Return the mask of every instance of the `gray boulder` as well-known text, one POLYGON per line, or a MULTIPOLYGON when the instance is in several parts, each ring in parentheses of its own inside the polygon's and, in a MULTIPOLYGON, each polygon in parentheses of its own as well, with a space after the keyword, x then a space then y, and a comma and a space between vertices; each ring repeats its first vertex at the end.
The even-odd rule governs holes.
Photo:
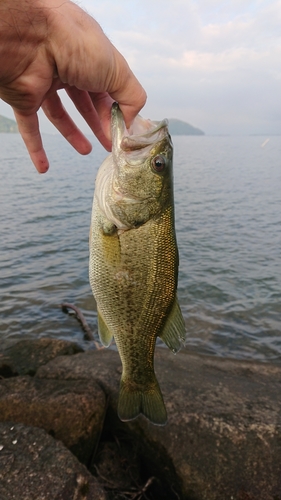
POLYGON ((70 357, 58 357, 37 370, 36 378, 74 380, 96 380, 110 398, 106 426, 116 433, 129 432, 139 443, 143 458, 152 469, 158 466, 158 473, 171 484, 178 497, 191 500, 281 500, 281 409, 280 405, 281 383, 281 368, 273 365, 198 356, 184 351, 175 356, 165 349, 158 348, 155 355, 155 361, 157 376, 162 389, 168 412, 168 424, 164 427, 155 427, 142 417, 128 424, 121 424, 116 417, 116 408, 121 367, 118 354, 113 351, 92 351, 70 357))
POLYGON ((42 428, 64 444, 82 463, 87 464, 97 444, 102 430, 106 407, 106 399, 103 391, 93 379, 88 380, 87 384, 82 380, 69 381, 32 378, 28 376, 19 376, 0 380, 0 421, 11 421, 42 428))
POLYGON ((42 429, 7 422, 0 424, 0 500, 106 500, 105 492, 96 479, 88 471, 62 444, 51 437, 42 429))
POLYGON ((83 349, 76 343, 64 340, 55 339, 43 338, 31 340, 27 339, 23 339, 19 341, 13 342, 0 350, 0 376, 7 378, 7 377, 19 375, 34 375, 39 367, 45 364, 54 358, 60 355, 72 355, 79 352, 83 352, 83 349))

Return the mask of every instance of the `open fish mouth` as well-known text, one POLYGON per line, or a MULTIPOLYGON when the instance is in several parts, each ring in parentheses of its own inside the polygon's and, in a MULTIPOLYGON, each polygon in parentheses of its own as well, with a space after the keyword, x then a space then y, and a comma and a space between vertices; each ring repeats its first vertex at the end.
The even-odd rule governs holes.
POLYGON ((159 121, 153 121, 143 118, 138 114, 128 131, 126 127, 122 113, 117 103, 112 104, 112 132, 113 142, 112 149, 113 155, 116 155, 118 151, 131 152, 136 151, 139 155, 139 151, 143 149, 148 149, 157 142, 162 140, 166 136, 168 135, 168 120, 166 119, 159 121))

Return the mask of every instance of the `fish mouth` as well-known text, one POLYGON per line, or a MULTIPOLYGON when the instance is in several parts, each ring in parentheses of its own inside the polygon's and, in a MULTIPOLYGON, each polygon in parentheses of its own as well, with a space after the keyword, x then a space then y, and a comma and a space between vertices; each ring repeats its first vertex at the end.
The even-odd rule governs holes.
POLYGON ((117 155, 118 151, 123 150, 121 151, 128 152, 139 151, 145 148, 148 148, 168 135, 168 120, 165 119, 161 121, 153 121, 143 118, 138 114, 129 129, 126 128, 125 122, 121 111, 117 102, 112 104, 111 117, 112 136, 113 140, 112 149, 113 155, 117 155))

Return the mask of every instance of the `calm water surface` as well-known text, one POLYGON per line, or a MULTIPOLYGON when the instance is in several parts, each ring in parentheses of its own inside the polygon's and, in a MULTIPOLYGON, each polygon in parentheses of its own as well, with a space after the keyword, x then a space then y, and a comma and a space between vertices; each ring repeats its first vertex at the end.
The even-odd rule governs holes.
MULTIPOLYGON (((186 347, 200 353, 281 363, 281 137, 270 137, 265 145, 266 137, 173 137, 175 153, 174 169, 177 235, 180 255, 179 298, 185 319, 188 334, 186 347)), ((44 141, 51 163, 50 172, 40 176, 32 166, 19 135, 0 134, 0 338, 2 343, 19 338, 49 336, 82 341, 81 329, 76 319, 61 312, 60 304, 65 301, 73 303, 81 309, 93 330, 97 331, 96 307, 88 282, 88 239, 95 175, 106 153, 95 141, 92 155, 81 157, 59 136, 45 136, 44 141)))

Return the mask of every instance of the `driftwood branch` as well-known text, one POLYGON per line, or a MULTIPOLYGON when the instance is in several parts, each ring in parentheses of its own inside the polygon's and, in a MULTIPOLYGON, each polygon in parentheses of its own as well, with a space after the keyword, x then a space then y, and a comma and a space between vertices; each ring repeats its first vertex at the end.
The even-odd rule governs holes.
POLYGON ((115 492, 114 498, 121 499, 133 500, 137 500, 148 499, 146 493, 150 486, 155 481, 155 477, 150 477, 146 482, 144 486, 137 485, 127 490, 120 489, 119 483, 116 483, 114 479, 110 479, 106 477, 101 474, 99 469, 95 464, 94 467, 96 474, 95 474, 106 491, 115 492))
POLYGON ((103 348, 95 341, 94 335, 85 318, 83 314, 79 308, 72 304, 68 303, 62 303, 61 306, 63 312, 68 313, 69 313, 68 309, 72 309, 75 313, 77 318, 80 323, 85 334, 85 339, 93 341, 93 342, 95 346, 98 350, 103 348))

